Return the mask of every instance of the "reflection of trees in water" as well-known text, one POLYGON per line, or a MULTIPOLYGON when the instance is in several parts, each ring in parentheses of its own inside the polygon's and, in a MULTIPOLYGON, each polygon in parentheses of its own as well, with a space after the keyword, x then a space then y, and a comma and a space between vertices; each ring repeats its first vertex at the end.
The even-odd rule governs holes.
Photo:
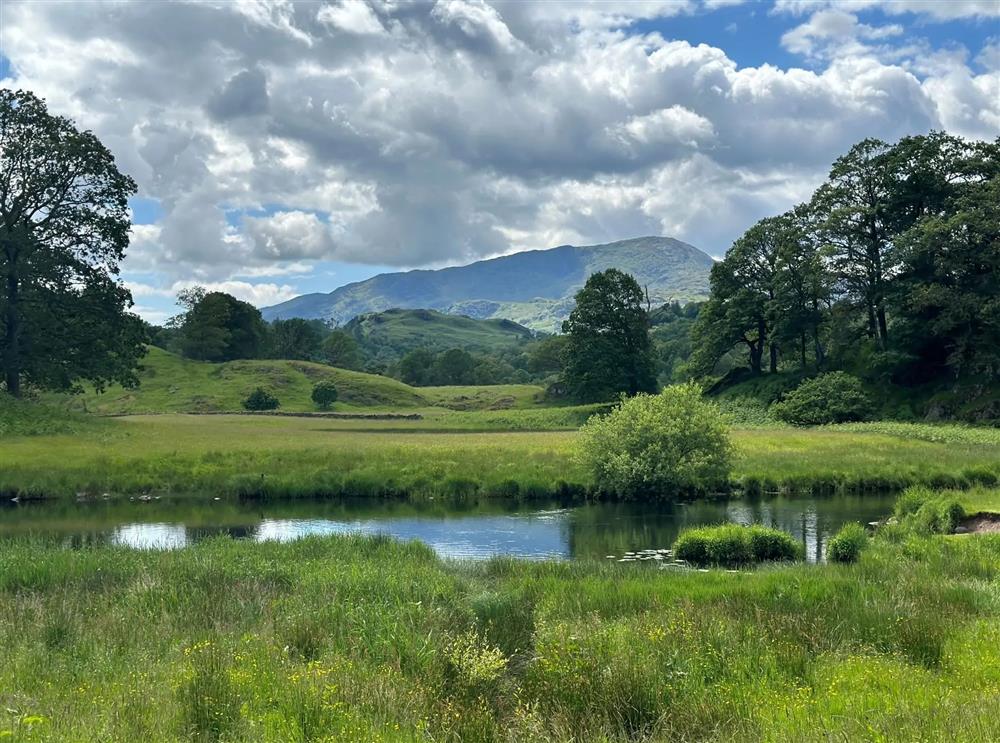
POLYGON ((891 511, 894 496, 840 496, 824 497, 781 497, 719 501, 701 501, 685 504, 642 505, 634 504, 596 504, 583 506, 571 512, 565 526, 570 554, 574 557, 620 556, 627 551, 670 547, 681 530, 689 527, 730 522, 745 524, 759 523, 789 532, 804 544, 808 561, 822 560, 827 539, 848 521, 868 522, 882 517, 891 511))

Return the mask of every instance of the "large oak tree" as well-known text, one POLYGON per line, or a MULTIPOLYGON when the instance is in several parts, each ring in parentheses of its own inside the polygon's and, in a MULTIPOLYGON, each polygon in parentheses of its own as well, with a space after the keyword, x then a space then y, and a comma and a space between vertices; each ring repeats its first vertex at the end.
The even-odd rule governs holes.
POLYGON ((129 240, 130 222, 127 199, 137 190, 133 180, 118 170, 111 152, 89 131, 79 131, 70 119, 50 114, 44 102, 28 91, 0 90, 0 324, 0 363, 7 392, 18 397, 25 382, 42 388, 65 389, 84 379, 100 387, 109 382, 134 383, 136 366, 144 351, 144 331, 140 319, 127 311, 133 305, 130 293, 116 277, 129 240))

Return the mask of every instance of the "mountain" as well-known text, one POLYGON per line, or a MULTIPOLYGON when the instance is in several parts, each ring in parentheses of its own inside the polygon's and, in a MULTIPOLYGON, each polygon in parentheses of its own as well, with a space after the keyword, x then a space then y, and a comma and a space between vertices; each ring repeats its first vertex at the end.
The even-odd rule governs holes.
POLYGON ((708 293, 708 275, 713 262, 710 256, 690 245, 668 237, 642 237, 601 245, 578 247, 566 245, 546 250, 527 251, 457 267, 382 274, 360 282, 345 285, 328 294, 308 294, 262 310, 265 320, 297 317, 326 319, 342 324, 363 313, 396 308, 430 309, 479 319, 506 318, 536 330, 555 331, 573 308, 573 297, 592 273, 614 267, 631 274, 648 289, 653 305, 673 300, 686 301, 705 298, 708 293))
POLYGON ((535 337, 535 332, 526 327, 506 319, 479 320, 464 316, 446 314, 432 310, 418 309, 398 309, 362 314, 349 321, 342 329, 355 338, 368 357, 388 362, 398 359, 410 351, 419 348, 438 353, 451 348, 461 348, 471 352, 482 351, 494 351, 518 346, 535 337))

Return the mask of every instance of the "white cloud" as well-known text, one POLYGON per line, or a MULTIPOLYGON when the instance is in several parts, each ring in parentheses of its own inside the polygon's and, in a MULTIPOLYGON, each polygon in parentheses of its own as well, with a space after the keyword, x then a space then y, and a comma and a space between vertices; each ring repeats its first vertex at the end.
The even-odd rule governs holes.
MULTIPOLYGON (((313 262, 330 259, 405 266, 458 262, 517 249, 602 241, 652 232, 671 234, 717 253, 754 220, 805 198, 835 157, 866 135, 890 139, 943 126, 968 136, 995 136, 1000 115, 995 45, 982 50, 973 64, 959 54, 911 53, 903 12, 883 26, 855 14, 873 3, 805 5, 781 2, 778 9, 811 13, 785 35, 786 48, 809 56, 814 68, 741 67, 721 49, 636 31, 638 20, 718 8, 716 2, 540 3, 443 0, 435 4, 345 1, 324 3, 6 3, 3 47, 23 85, 98 134, 140 184, 141 195, 158 201, 165 215, 156 225, 136 226, 125 269, 173 292, 177 282, 230 283, 249 298, 284 297, 313 262)), ((966 13, 982 13, 984 6, 963 4, 966 13)))
POLYGON ((849 12, 877 9, 889 15, 913 14, 928 17, 935 20, 948 20, 962 18, 987 18, 1000 16, 1000 4, 993 0, 775 0, 774 13, 786 12, 799 15, 827 8, 835 8, 849 12))
POLYGON ((329 5, 323 5, 317 13, 317 20, 346 32, 364 35, 385 33, 385 29, 369 5, 362 0, 342 0, 329 5))
POLYGON ((903 28, 899 25, 875 26, 859 23, 857 16, 837 9, 819 11, 813 14, 807 22, 785 33, 781 40, 782 46, 791 52, 805 55, 842 56, 863 53, 866 49, 861 42, 884 39, 903 34, 903 28))

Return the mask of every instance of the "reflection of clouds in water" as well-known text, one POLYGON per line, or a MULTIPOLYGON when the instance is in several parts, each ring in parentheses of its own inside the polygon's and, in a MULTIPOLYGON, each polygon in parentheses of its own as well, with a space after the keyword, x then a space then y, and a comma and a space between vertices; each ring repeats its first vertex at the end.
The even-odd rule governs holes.
POLYGON ((141 549, 173 549, 185 546, 187 542, 186 528, 182 525, 163 523, 126 524, 115 530, 110 539, 113 544, 141 549))
POLYGON ((536 559, 569 557, 569 550, 563 525, 567 511, 547 511, 531 515, 485 516, 451 519, 421 519, 413 518, 372 521, 339 522, 327 520, 269 519, 262 521, 255 537, 259 540, 287 541, 311 535, 354 533, 361 534, 384 534, 404 541, 419 540, 427 544, 442 557, 482 559, 499 555, 512 555, 536 559))

